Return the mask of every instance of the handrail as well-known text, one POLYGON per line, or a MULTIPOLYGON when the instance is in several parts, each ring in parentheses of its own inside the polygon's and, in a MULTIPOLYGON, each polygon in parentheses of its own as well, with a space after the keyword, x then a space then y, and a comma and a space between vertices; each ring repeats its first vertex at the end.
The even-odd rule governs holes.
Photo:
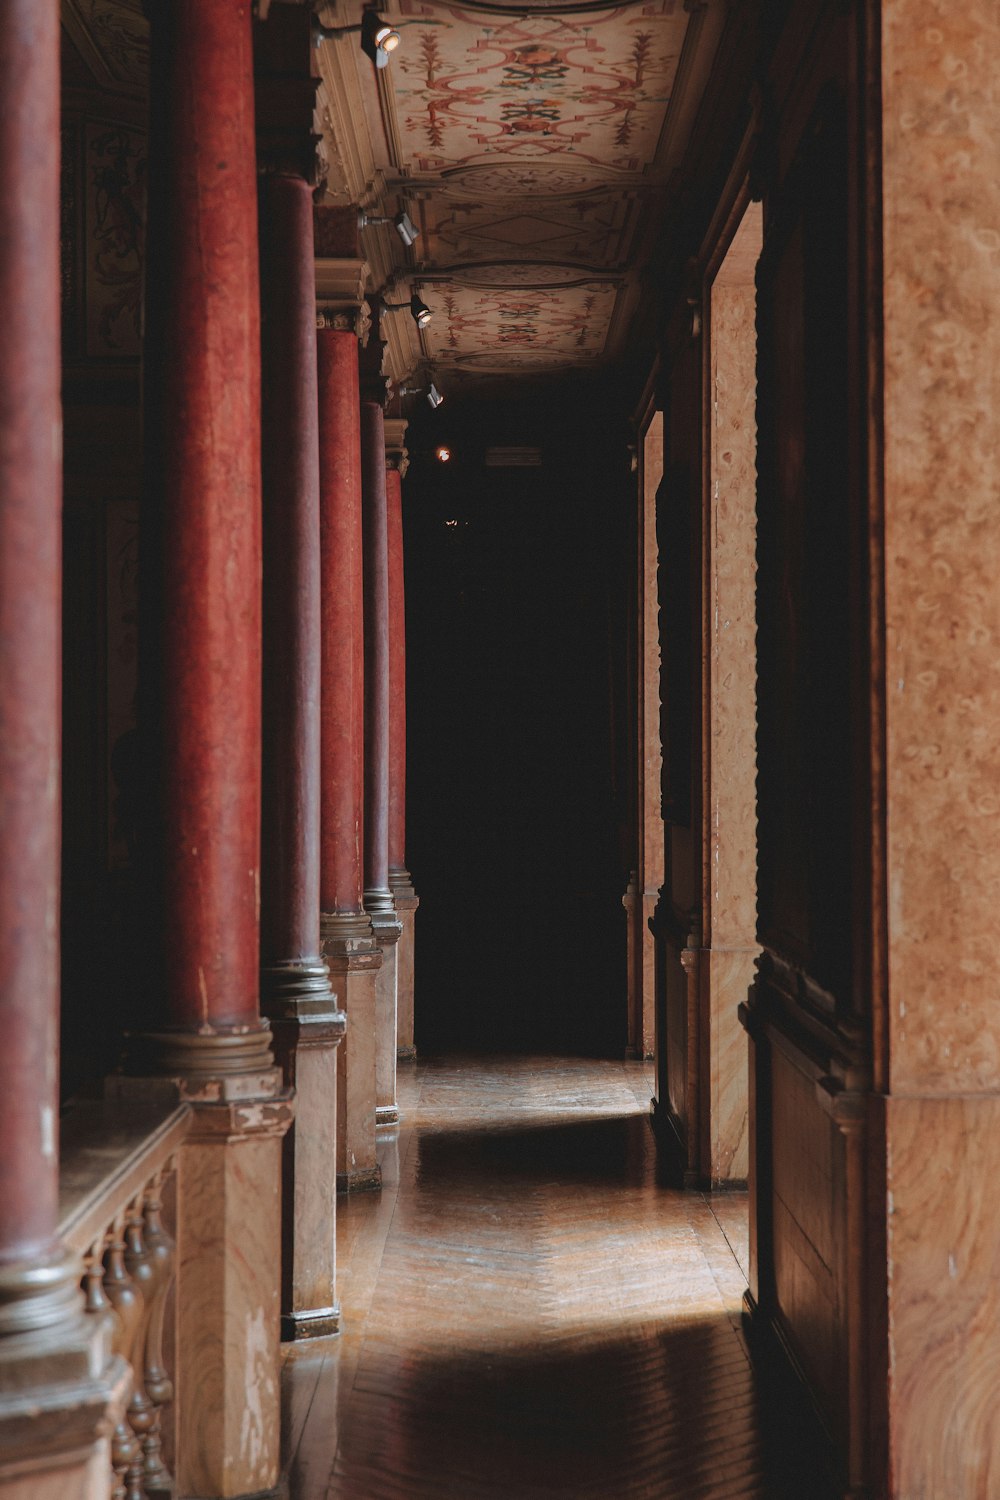
POLYGON ((94 1101, 73 1105, 62 1121, 59 1218, 62 1237, 83 1259, 82 1285, 88 1314, 111 1322, 112 1348, 132 1366, 132 1388, 128 1404, 111 1437, 109 1492, 112 1500, 139 1500, 173 1489, 168 1464, 174 1452, 172 1340, 167 1322, 168 1300, 176 1270, 175 1242, 170 1231, 169 1202, 176 1197, 176 1159, 192 1118, 190 1106, 169 1102, 141 1104, 94 1101))

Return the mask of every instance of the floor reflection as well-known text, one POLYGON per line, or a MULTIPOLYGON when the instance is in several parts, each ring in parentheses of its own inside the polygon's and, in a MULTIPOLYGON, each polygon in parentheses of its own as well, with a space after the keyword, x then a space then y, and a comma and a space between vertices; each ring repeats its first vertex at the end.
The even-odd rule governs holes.
POLYGON ((824 1500, 828 1484, 816 1468, 806 1424, 769 1421, 739 1328, 746 1196, 729 1194, 723 1207, 661 1181, 647 1115, 647 1081, 641 1064, 523 1059, 445 1060, 401 1069, 402 1124, 382 1140, 383 1191, 339 1200, 338 1246, 343 1335, 285 1355, 284 1451, 289 1500, 379 1500, 383 1497, 646 1497, 824 1500))

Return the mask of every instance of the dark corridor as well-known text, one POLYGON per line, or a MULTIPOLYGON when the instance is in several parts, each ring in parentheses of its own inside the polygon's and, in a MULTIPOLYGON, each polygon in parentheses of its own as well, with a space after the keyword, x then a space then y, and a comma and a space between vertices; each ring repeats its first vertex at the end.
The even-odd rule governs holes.
POLYGON ((626 830, 630 814, 627 763, 628 572, 633 549, 627 428, 601 403, 564 390, 559 398, 501 405, 484 400, 425 414, 411 423, 404 515, 407 566, 408 862, 422 902, 418 920, 419 983, 416 1001, 417 1048, 623 1055, 626 1031, 625 915, 620 902, 628 879, 626 830), (452 456, 442 463, 435 451, 444 444, 452 456))

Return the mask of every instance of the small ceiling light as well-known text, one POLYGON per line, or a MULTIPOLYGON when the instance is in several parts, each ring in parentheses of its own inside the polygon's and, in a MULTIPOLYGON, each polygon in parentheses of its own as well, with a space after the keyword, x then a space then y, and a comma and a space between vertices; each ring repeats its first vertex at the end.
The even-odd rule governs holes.
MULTIPOLYGON (((451 450, 445 446, 439 446, 435 451, 435 455, 438 461, 442 463, 446 463, 450 461, 451 457, 451 450)), ((450 522, 447 524, 456 524, 450 522)))
POLYGON ((445 399, 432 382, 426 390, 422 387, 409 387, 404 385, 399 388, 399 394, 402 398, 408 395, 425 394, 428 402, 433 409, 439 407, 445 399))
POLYGON ((405 212, 400 212, 391 218, 387 216, 369 215, 363 211, 359 211, 358 221, 359 229, 364 229, 371 226, 387 225, 391 223, 395 228, 405 246, 410 247, 419 236, 419 231, 405 212))
POLYGON ((384 301, 382 305, 384 310, 394 312, 402 310, 408 310, 419 328, 425 328, 429 323, 433 315, 430 309, 415 292, 407 303, 394 304, 384 301))
POLYGON ((314 16, 312 30, 314 47, 318 47, 320 42, 353 32, 360 32, 360 44, 362 49, 379 70, 388 64, 390 54, 397 48, 401 39, 398 31, 386 23, 374 10, 368 9, 363 12, 361 24, 327 27, 314 16))
POLYGON ((398 46, 400 42, 399 32, 392 28, 372 9, 363 11, 361 27, 361 47, 379 69, 384 68, 389 60, 389 56, 398 46))
POLYGON ((419 328, 426 327, 431 320, 432 314, 429 308, 415 292, 410 298, 410 312, 419 328))

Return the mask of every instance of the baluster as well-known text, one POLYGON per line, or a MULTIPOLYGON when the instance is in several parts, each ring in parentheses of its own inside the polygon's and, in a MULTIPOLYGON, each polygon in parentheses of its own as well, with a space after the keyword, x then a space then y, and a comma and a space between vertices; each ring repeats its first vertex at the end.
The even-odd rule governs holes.
MULTIPOLYGON (((105 1305, 110 1305, 114 1316, 114 1350, 131 1364, 135 1338, 142 1311, 141 1300, 124 1264, 125 1245, 122 1220, 118 1218, 109 1230, 105 1240, 104 1271, 102 1289, 105 1305)), ((114 1481, 112 1500, 143 1500, 141 1491, 135 1492, 130 1483, 135 1464, 141 1460, 142 1448, 129 1422, 123 1417, 117 1424, 112 1435, 111 1452, 114 1481)))
POLYGON ((161 1422, 162 1409, 173 1399, 173 1385, 165 1366, 163 1352, 163 1338, 165 1307, 174 1272, 174 1241, 163 1225, 161 1188, 164 1174, 158 1172, 145 1192, 144 1235, 147 1257, 152 1270, 152 1291, 148 1298, 149 1314, 145 1345, 144 1380, 146 1392, 154 1406, 154 1421, 143 1441, 146 1496, 172 1491, 172 1478, 163 1460, 161 1422))
MULTIPOLYGON (((84 1258, 84 1272, 82 1284, 85 1300, 85 1310, 87 1314, 96 1318, 111 1317, 115 1323, 111 1306, 102 1286, 104 1274, 103 1260, 104 1242, 103 1237, 88 1252, 84 1258)), ((135 1455, 136 1440, 127 1424, 122 1421, 112 1434, 111 1450, 112 1487, 109 1500, 126 1500, 126 1491, 123 1477, 135 1455)))
POLYGON ((157 1412, 145 1389, 144 1374, 146 1335, 155 1287, 155 1270, 146 1249, 143 1233, 142 1193, 130 1205, 126 1215, 124 1241, 124 1266, 138 1293, 140 1305, 130 1360, 133 1368, 133 1392, 125 1413, 140 1446, 128 1472, 128 1500, 145 1500, 145 1442, 158 1420, 157 1412))

